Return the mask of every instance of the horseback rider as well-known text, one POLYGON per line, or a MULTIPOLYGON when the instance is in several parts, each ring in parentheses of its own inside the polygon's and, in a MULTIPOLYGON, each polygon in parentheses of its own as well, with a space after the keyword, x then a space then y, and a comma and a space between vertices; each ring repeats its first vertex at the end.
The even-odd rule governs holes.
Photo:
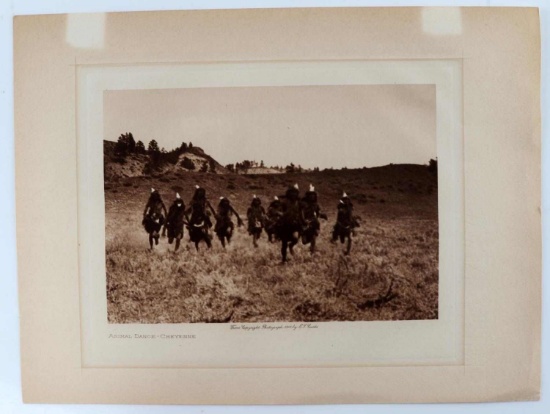
POLYGON ((176 193, 176 198, 173 202, 169 209, 166 221, 165 229, 168 228, 168 241, 170 245, 175 238, 176 242, 175 251, 177 251, 179 247, 180 241, 183 237, 183 228, 185 221, 185 205, 179 194, 180 193, 176 193))
POLYGON ((143 213, 142 224, 149 235, 150 248, 152 248, 153 238, 158 246, 159 232, 165 220, 167 213, 166 208, 159 193, 155 188, 151 188, 151 192, 143 213))

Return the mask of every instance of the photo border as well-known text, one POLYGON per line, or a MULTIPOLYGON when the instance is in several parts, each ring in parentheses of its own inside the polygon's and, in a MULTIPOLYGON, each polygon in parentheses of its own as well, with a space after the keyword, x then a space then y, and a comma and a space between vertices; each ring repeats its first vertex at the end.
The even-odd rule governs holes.
MULTIPOLYGON (((79 261, 86 264, 81 270, 82 351, 83 367, 131 367, 202 368, 322 366, 462 365, 464 361, 464 219, 462 107, 462 62, 458 60, 383 61, 253 62, 120 66, 81 65, 77 66, 79 203, 79 261), (439 316, 438 320, 389 321, 318 322, 319 330, 304 332, 255 332, 251 335, 230 329, 230 324, 110 324, 107 320, 105 249, 105 213, 103 163, 103 92, 118 90, 162 90, 198 88, 217 88, 361 85, 398 85, 436 85, 436 142, 438 162, 439 292, 439 316), (240 351, 220 354, 209 345, 223 342, 226 348, 240 351), (163 335, 192 335, 193 340, 161 340, 163 335), (387 346, 387 338, 394 338, 391 348, 387 346), (137 339, 153 335, 155 339, 137 339), (335 344, 347 343, 346 348, 335 344), (302 344, 298 350, 294 343, 302 344)), ((275 322, 243 324, 249 327, 276 326, 275 322)))
POLYGON ((540 385, 541 269, 540 172, 540 39, 538 9, 530 8, 453 8, 454 33, 433 32, 424 10, 446 22, 451 17, 432 8, 353 9, 296 9, 127 13, 80 15, 23 16, 14 18, 15 123, 17 231, 23 398, 27 402, 171 404, 310 404, 333 403, 510 401, 539 399, 540 385), (350 59, 463 59, 465 210, 465 306, 466 312, 465 363, 463 367, 397 367, 232 369, 82 369, 79 324, 78 243, 76 135, 76 64, 119 64, 222 61, 227 60, 343 60, 350 59), (86 23, 105 21, 103 37, 91 46, 72 42, 87 31, 68 34, 68 20, 76 20, 70 27, 91 27, 86 23))

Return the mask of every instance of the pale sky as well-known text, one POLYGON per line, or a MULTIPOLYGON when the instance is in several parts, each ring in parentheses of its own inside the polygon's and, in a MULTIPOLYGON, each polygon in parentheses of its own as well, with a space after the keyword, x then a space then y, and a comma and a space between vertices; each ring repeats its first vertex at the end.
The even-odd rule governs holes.
POLYGON ((352 85, 343 86, 254 87, 110 91, 104 93, 105 139, 115 141, 121 133, 132 132, 134 139, 144 141, 145 147, 152 138, 169 151, 184 141, 200 147, 223 165, 244 160, 263 160, 266 166, 295 164, 307 168, 347 167, 356 168, 402 163, 427 164, 430 158, 436 158, 436 134, 435 85, 352 85))

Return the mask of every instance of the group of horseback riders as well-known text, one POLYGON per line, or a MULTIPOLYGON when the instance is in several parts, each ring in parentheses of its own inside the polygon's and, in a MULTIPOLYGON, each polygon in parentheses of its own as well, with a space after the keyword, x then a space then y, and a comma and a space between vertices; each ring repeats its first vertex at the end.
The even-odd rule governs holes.
MULTIPOLYGON (((175 243, 175 251, 177 251, 184 233, 184 225, 188 230, 190 240, 195 243, 197 250, 200 242, 204 241, 210 249, 211 245, 210 229, 214 227, 214 231, 224 248, 231 240, 234 231, 233 214, 237 219, 237 226, 242 226, 243 222, 227 197, 220 197, 216 211, 206 196, 206 190, 197 185, 193 196, 187 208, 178 192, 168 211, 157 189, 151 189, 151 193, 144 210, 142 223, 149 236, 150 249, 159 242, 160 235, 167 235, 169 244, 175 243), (209 212, 215 217, 216 222, 213 226, 209 212)), ((293 247, 301 239, 304 244, 310 244, 310 252, 315 252, 316 240, 320 231, 320 219, 327 220, 327 216, 321 212, 315 189, 311 184, 303 197, 300 197, 299 186, 296 184, 288 189, 284 195, 274 197, 266 212, 259 197, 254 195, 247 211, 248 232, 252 237, 254 247, 258 247, 258 241, 263 231, 267 233, 269 242, 281 241, 283 262, 287 261, 287 247, 292 254, 293 247)), ((332 238, 333 243, 340 239, 341 243, 348 241, 346 255, 350 252, 353 229, 359 226, 358 220, 353 214, 353 204, 344 191, 337 208, 337 218, 333 229, 332 238)))

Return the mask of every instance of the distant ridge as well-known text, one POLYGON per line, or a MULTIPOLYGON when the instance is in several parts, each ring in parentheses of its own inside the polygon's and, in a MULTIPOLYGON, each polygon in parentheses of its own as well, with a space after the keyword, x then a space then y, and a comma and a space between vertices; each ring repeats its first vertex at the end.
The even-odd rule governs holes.
POLYGON ((203 172, 219 174, 227 174, 230 172, 212 157, 204 152, 203 148, 197 147, 188 148, 178 155, 170 157, 165 157, 165 153, 160 155, 161 158, 168 158, 160 162, 156 168, 151 168, 149 154, 130 153, 123 157, 118 156, 115 152, 116 142, 105 140, 103 142, 104 166, 104 171, 105 179, 109 180, 118 177, 136 177, 156 175, 163 175, 173 173, 196 173, 203 172))

